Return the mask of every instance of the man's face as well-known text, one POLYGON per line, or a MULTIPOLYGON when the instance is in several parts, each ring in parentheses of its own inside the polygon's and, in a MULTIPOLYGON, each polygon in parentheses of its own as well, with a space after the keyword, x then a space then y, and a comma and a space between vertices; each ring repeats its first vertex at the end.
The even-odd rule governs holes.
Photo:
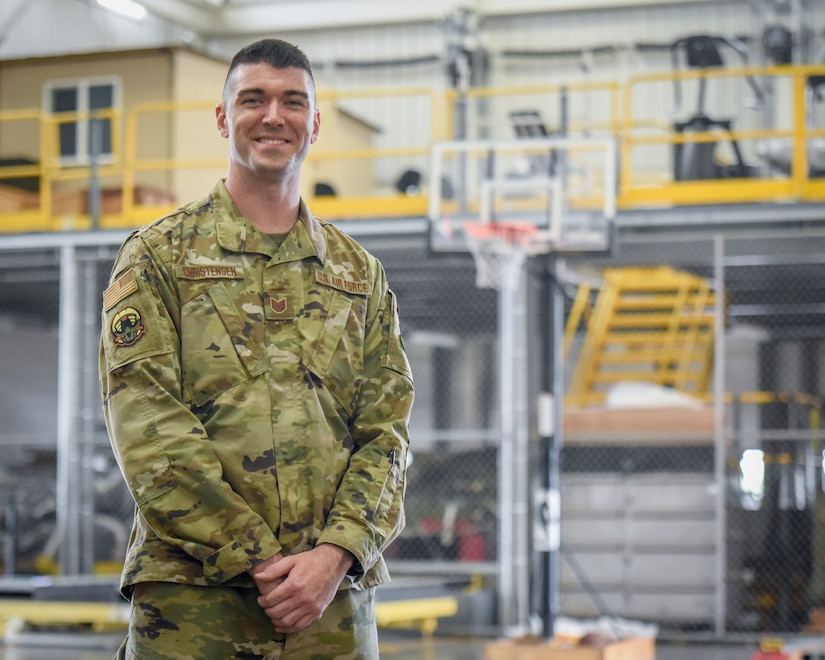
POLYGON ((277 69, 265 63, 241 64, 230 76, 223 102, 216 107, 216 116, 219 133, 230 141, 229 174, 244 177, 250 176, 270 181, 283 181, 300 175, 300 169, 311 144, 317 141, 320 127, 320 114, 315 105, 314 87, 309 73, 302 69, 293 67, 277 69))

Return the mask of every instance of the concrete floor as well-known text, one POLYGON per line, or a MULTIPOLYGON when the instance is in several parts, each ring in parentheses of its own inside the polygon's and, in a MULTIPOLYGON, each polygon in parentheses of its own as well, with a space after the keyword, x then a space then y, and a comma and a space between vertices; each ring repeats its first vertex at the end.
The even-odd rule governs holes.
MULTIPOLYGON (((382 647, 382 660, 482 660, 485 641, 459 640, 450 640, 444 639, 429 643, 420 641, 401 643, 385 643, 382 647)), ((746 645, 666 644, 657 644, 656 653, 656 660, 751 660, 754 649, 746 645)))
MULTIPOLYGON (((111 660, 115 649, 119 643, 120 635, 59 635, 28 635, 21 644, 0 646, 0 660, 111 660)), ((484 646, 489 640, 480 639, 436 637, 430 640, 423 640, 414 635, 381 632, 381 660, 482 660, 484 646)), ((751 660, 755 649, 752 644, 720 644, 659 642, 656 648, 656 660, 751 660)))

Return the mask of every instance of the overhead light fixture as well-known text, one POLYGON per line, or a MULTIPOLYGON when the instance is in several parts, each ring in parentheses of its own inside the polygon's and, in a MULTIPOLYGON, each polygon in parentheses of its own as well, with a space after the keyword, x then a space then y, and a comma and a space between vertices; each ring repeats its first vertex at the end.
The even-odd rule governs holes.
POLYGON ((97 0, 97 3, 101 6, 114 12, 135 20, 142 20, 146 18, 147 14, 147 10, 144 5, 132 0, 97 0))

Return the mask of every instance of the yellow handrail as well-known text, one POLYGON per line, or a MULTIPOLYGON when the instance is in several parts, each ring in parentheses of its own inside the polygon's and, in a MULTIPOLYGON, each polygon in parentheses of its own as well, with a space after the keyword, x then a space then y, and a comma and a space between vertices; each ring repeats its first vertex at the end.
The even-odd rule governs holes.
POLYGON ((631 208, 650 205, 712 204, 775 201, 780 200, 825 201, 825 182, 811 181, 807 166, 807 152, 810 139, 823 136, 823 131, 806 126, 805 103, 805 86, 809 76, 825 74, 825 66, 801 66, 786 66, 690 69, 674 72, 641 74, 629 78, 623 86, 622 129, 620 140, 621 167, 619 181, 618 208, 631 208), (642 146, 718 142, 721 134, 713 131, 680 133, 673 129, 663 135, 637 135, 631 122, 640 119, 634 111, 633 101, 642 86, 678 81, 746 78, 760 79, 782 77, 791 79, 793 92, 790 96, 793 127, 781 129, 731 129, 728 136, 731 141, 744 142, 770 139, 790 141, 791 147, 790 175, 786 177, 777 176, 716 180, 676 181, 654 185, 637 182, 639 177, 634 168, 634 148, 642 146))
MULTIPOLYGON (((571 117, 568 133, 577 137, 595 131, 615 138, 619 152, 618 209, 625 210, 651 206, 744 203, 771 201, 825 202, 825 179, 811 178, 808 165, 812 139, 825 139, 825 127, 806 126, 805 86, 809 76, 825 74, 825 67, 808 65, 687 70, 633 76, 622 82, 616 81, 472 88, 466 92, 466 101, 490 100, 500 114, 518 101, 534 99, 537 107, 553 106, 563 93, 584 107, 593 93, 606 95, 593 122, 571 117), (633 103, 646 87, 681 81, 745 78, 782 78, 790 81, 788 124, 774 128, 738 127, 725 134, 728 139, 754 144, 771 140, 787 144, 789 174, 722 179, 678 180, 666 170, 671 154, 655 156, 655 166, 641 167, 636 153, 641 149, 655 150, 689 144, 707 144, 721 140, 718 131, 680 133, 663 115, 645 116, 633 103)), ((136 199, 137 191, 149 185, 172 188, 171 183, 193 175, 201 191, 210 186, 214 172, 225 169, 225 154, 216 149, 214 154, 192 154, 171 146, 173 130, 186 129, 183 113, 191 113, 212 122, 215 102, 188 101, 144 103, 127 108, 51 115, 35 109, 0 111, 0 126, 5 136, 19 129, 37 137, 26 143, 32 165, 0 165, 0 234, 27 231, 80 230, 91 227, 90 217, 84 212, 56 213, 55 204, 90 178, 88 162, 67 163, 60 158, 60 125, 100 118, 110 121, 111 153, 96 168, 103 185, 118 189, 122 201, 118 213, 106 213, 100 219, 101 228, 135 227, 165 209, 174 206, 174 201, 136 199), (40 195, 9 188, 9 179, 38 179, 40 195), (153 135, 160 130, 171 137, 165 142, 153 135)), ((414 137, 399 137, 407 144, 335 145, 311 151, 307 162, 322 168, 357 160, 359 172, 387 161, 425 163, 434 142, 452 139, 457 124, 458 91, 423 87, 318 91, 318 98, 325 110, 361 100, 408 104, 412 99, 427 106, 429 115, 414 137)), ((374 186, 372 194, 339 193, 335 199, 307 196, 332 219, 425 215, 427 207, 426 189, 417 198, 405 198, 396 191, 374 186)), ((510 128, 500 116, 489 116, 486 126, 499 131, 510 128)), ((0 152, 0 157, 12 158, 21 154, 0 152)), ((521 152, 530 155, 529 142, 521 152)))

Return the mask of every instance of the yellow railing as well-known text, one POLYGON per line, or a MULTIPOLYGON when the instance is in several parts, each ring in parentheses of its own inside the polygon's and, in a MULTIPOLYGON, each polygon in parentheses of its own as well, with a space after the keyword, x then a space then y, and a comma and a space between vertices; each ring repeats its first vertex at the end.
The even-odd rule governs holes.
POLYGON ((51 115, 36 110, 0 111, 0 125, 13 127, 23 132, 33 134, 37 143, 37 152, 32 164, 0 167, 0 186, 14 178, 20 181, 33 180, 30 186, 19 187, 6 185, 0 190, 0 233, 89 229, 88 214, 78 222, 65 223, 67 214, 62 212, 65 207, 78 208, 86 205, 83 195, 93 171, 87 160, 66 164, 61 157, 59 132, 62 125, 79 122, 87 122, 92 119, 107 120, 111 126, 111 152, 95 166, 94 172, 101 180, 122 179, 124 171, 122 160, 122 135, 118 127, 122 122, 122 114, 117 108, 94 112, 76 112, 51 115), (35 130, 26 130, 25 124, 35 122, 35 130), (77 187, 79 181, 85 186, 77 187))
MULTIPOLYGON (((425 128, 417 135, 405 136, 405 143, 391 146, 373 147, 315 149, 310 151, 307 163, 340 163, 355 161, 362 167, 371 167, 372 163, 383 161, 399 163, 428 159, 432 142, 446 140, 452 133, 452 118, 449 106, 451 95, 428 87, 414 87, 367 90, 318 90, 318 103, 322 110, 322 136, 320 144, 324 141, 324 117, 326 113, 348 102, 386 101, 397 104, 421 102, 428 110, 428 123, 421 117, 417 118, 425 128)), ((427 199, 425 195, 404 195, 395 190, 376 190, 370 195, 337 195, 333 197, 309 197, 309 202, 314 212, 323 217, 332 219, 355 218, 420 217, 426 215, 427 199)), ((403 121, 398 117, 393 121, 403 121)))
MULTIPOLYGON (((534 100, 536 105, 547 107, 552 103, 558 108, 565 98, 574 99, 590 94, 602 93, 607 96, 606 120, 586 123, 574 120, 565 128, 570 134, 579 135, 592 131, 606 131, 609 135, 618 136, 621 126, 621 85, 614 81, 547 85, 527 85, 506 87, 474 88, 467 92, 468 101, 484 99, 511 99, 517 96, 521 101, 534 100)), ((451 111, 455 108, 456 92, 451 92, 450 102, 446 105, 451 111)), ((550 125, 549 132, 557 132, 562 126, 556 126, 556 131, 550 125)), ((454 117, 450 122, 453 126, 456 121, 454 117)))
POLYGON ((823 66, 783 66, 690 70, 660 74, 649 74, 632 77, 623 86, 622 128, 619 141, 621 163, 618 206, 625 209, 649 206, 748 203, 783 201, 811 202, 825 200, 825 179, 811 179, 808 169, 808 149, 812 139, 825 137, 825 130, 806 126, 805 88, 807 79, 814 75, 825 75, 823 66), (672 129, 657 135, 643 134, 634 129, 633 122, 644 121, 634 103, 634 96, 641 88, 668 83, 707 80, 742 81, 747 75, 756 80, 770 80, 789 79, 792 93, 782 99, 790 103, 790 124, 787 128, 753 129, 734 128, 729 132, 714 131, 682 133, 672 129), (634 151, 644 147, 674 148, 678 145, 713 143, 722 140, 736 141, 740 146, 768 140, 790 142, 789 173, 733 178, 690 180, 666 180, 656 183, 645 182, 635 163, 634 151))
MULTIPOLYGON (((565 129, 571 137, 594 135, 616 139, 620 156, 617 207, 622 210, 650 207, 787 201, 804 203, 825 201, 825 178, 811 178, 808 169, 810 144, 825 137, 825 129, 806 125, 806 81, 812 75, 825 75, 825 67, 790 66, 780 67, 693 70, 635 76, 624 82, 584 83, 470 89, 464 98, 453 90, 410 88, 371 90, 320 90, 318 96, 323 113, 345 104, 384 103, 392 116, 381 123, 403 122, 396 114, 398 108, 419 107, 409 134, 398 129, 398 141, 374 145, 318 145, 310 153, 307 165, 327 166, 356 163, 359 170, 378 170, 386 164, 418 163, 426 184, 426 163, 433 143, 452 139, 460 125, 466 138, 513 138, 506 111, 527 104, 547 111, 548 133, 558 133, 558 110, 563 100, 572 107, 589 108, 586 120, 573 112, 565 129), (678 132, 666 109, 647 101, 670 94, 646 95, 646 90, 673 84, 695 85, 698 80, 718 81, 741 80, 747 75, 764 82, 784 80, 789 92, 780 95, 785 122, 774 128, 734 125, 729 132, 678 132), (740 178, 677 180, 671 168, 676 145, 714 143, 726 140, 738 141, 752 160, 755 145, 765 141, 784 142, 789 156, 788 171, 740 178)), ((225 144, 216 139, 212 152, 200 150, 200 136, 184 141, 174 135, 187 130, 186 112, 212 123, 214 103, 146 103, 121 110, 50 115, 37 110, 0 111, 0 136, 26 133, 30 164, 0 166, 0 233, 126 228, 142 225, 192 196, 146 194, 158 189, 173 192, 187 175, 201 195, 226 166, 225 144), (97 218, 91 218, 86 198, 92 171, 87 161, 68 164, 60 158, 59 127, 68 122, 86 122, 93 118, 109 120, 112 153, 94 168, 100 188, 109 195, 97 218), (6 184, 13 180, 36 180, 39 193, 6 184), (158 141, 158 132, 169 139, 158 141)), ((412 217, 426 216, 428 204, 426 185, 418 195, 404 195, 385 183, 366 194, 348 194, 344 191, 334 197, 305 195, 317 214, 330 219, 412 217)), ((6 151, 8 140, 2 140, 0 158, 10 159, 22 155, 6 151)))

